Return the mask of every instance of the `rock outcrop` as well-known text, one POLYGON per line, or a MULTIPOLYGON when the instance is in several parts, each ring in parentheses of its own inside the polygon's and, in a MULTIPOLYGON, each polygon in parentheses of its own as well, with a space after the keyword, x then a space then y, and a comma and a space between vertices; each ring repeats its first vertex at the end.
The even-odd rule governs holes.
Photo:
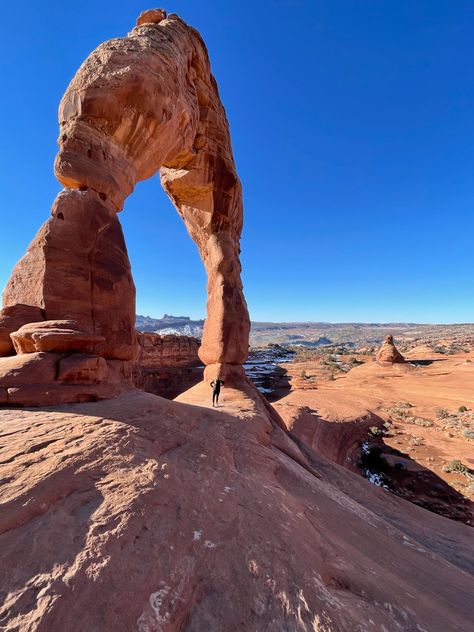
MULTIPOLYGON (((0 519, 0 618, 3 631, 36 630, 79 632, 104 630, 172 632, 245 631, 393 631, 468 632, 473 621, 472 528, 435 515, 393 496, 297 444, 273 420, 254 390, 238 391, 225 386, 222 411, 164 400, 145 393, 126 394, 110 401, 70 405, 52 411, 0 410, 0 476, 3 480, 0 519)), ((204 398, 199 384, 196 398, 204 398)))
POLYGON ((153 369, 171 367, 183 367, 197 365, 201 363, 198 355, 199 343, 197 339, 190 336, 182 336, 170 334, 166 335, 162 335, 154 333, 145 333, 137 332, 137 339, 139 346, 139 355, 137 361, 137 365, 146 369, 153 369))
POLYGON ((161 335, 154 333, 137 333, 137 339, 140 350, 138 358, 133 370, 133 380, 136 387, 150 393, 171 399, 194 385, 202 379, 202 366, 198 355, 199 341, 195 338, 188 336, 170 335, 161 335))
POLYGON ((404 357, 400 353, 395 346, 392 335, 386 335, 384 342, 377 353, 376 357, 376 361, 382 363, 388 363, 392 364, 399 363, 404 363, 405 361, 404 357))
POLYGON ((50 216, 14 270, 3 294, 3 309, 0 319, 0 354, 11 355, 13 344, 17 353, 45 352, 62 353, 81 351, 124 366, 121 389, 130 388, 130 368, 136 359, 137 347, 134 327, 135 311, 135 291, 122 229, 117 215, 136 183, 160 171, 162 183, 197 245, 207 273, 207 314, 199 356, 206 366, 206 377, 243 379, 243 365, 248 353, 249 320, 240 277, 239 244, 243 218, 241 185, 235 169, 227 120, 211 70, 206 48, 198 32, 176 16, 157 9, 142 13, 130 35, 103 43, 83 63, 65 93, 59 108, 60 138, 54 173, 65 188, 55 200, 50 216), (82 339, 85 349, 78 349, 78 339, 82 339), (24 311, 24 305, 34 311, 30 314, 24 311), (40 320, 47 324, 30 327, 40 320), (52 321, 62 323, 59 329, 52 321))

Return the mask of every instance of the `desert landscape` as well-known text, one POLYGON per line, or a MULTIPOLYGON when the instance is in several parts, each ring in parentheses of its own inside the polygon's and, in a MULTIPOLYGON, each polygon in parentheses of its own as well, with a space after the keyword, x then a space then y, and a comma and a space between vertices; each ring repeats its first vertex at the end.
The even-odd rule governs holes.
POLYGON ((474 378, 474 324, 251 322, 241 278, 242 188, 235 164, 228 121, 202 35, 176 14, 152 8, 141 13, 129 34, 102 42, 81 64, 59 104, 59 148, 53 169, 61 188, 49 215, 14 268, 3 292, 0 325, 0 627, 4 632, 236 632, 469 632, 473 622, 474 378), (137 316, 135 284, 119 213, 137 184, 157 173, 202 260, 207 277, 205 318, 137 316))

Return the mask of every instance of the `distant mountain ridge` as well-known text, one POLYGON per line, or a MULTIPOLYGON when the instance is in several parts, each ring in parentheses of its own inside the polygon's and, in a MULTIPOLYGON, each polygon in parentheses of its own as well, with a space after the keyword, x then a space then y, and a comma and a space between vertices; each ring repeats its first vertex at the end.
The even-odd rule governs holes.
POLYGON ((176 316, 164 314, 162 318, 153 318, 149 316, 136 315, 136 329, 141 332, 156 332, 162 334, 175 334, 192 336, 200 338, 202 335, 204 320, 192 320, 187 316, 176 316))
MULTIPOLYGON (((412 323, 338 323, 316 322, 251 322, 250 345, 257 346, 273 343, 295 346, 295 345, 314 346, 345 343, 360 346, 364 344, 376 344, 383 341, 386 334, 401 335, 429 326, 412 323)), ((204 319, 194 320, 187 316, 176 316, 164 314, 162 318, 136 315, 136 330, 143 332, 156 332, 163 335, 168 334, 186 335, 201 338, 203 331, 204 319)))
MULTIPOLYGON (((313 347, 332 345, 344 345, 351 348, 375 347, 380 346, 386 335, 391 335, 399 342, 431 340, 439 340, 461 335, 472 335, 474 324, 437 324, 395 323, 338 323, 316 322, 289 322, 285 323, 265 322, 251 322, 250 346, 254 348, 275 344, 286 347, 294 347, 298 346, 313 347)), ((138 331, 192 336, 198 338, 202 338, 204 319, 194 320, 187 316, 174 316, 165 313, 161 319, 137 315, 136 320, 136 327, 138 331)))
MULTIPOLYGON (((263 329, 273 329, 277 328, 286 329, 292 329, 296 327, 302 329, 307 328, 314 329, 312 328, 328 329, 345 327, 364 328, 386 328, 391 327, 399 329, 423 326, 421 323, 365 323, 355 322, 335 323, 320 321, 288 321, 284 322, 266 321, 252 321, 251 325, 254 330, 263 329)), ((187 316, 176 316, 164 314, 162 318, 155 318, 148 316, 136 315, 136 328, 140 331, 151 331, 148 327, 157 327, 159 328, 173 326, 179 327, 189 325, 202 327, 204 323, 204 319, 194 320, 187 316)))

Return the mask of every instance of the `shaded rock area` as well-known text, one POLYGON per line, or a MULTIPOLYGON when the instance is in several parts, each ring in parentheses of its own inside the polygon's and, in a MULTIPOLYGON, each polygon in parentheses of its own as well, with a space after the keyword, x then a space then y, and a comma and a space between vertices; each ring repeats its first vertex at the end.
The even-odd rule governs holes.
POLYGON ((158 334, 136 332, 140 350, 137 362, 133 370, 133 381, 136 387, 147 392, 171 399, 175 397, 195 384, 202 380, 203 367, 198 355, 199 341, 192 337, 186 336, 166 335, 162 336, 158 334))
POLYGON ((291 361, 295 353, 278 345, 270 345, 265 348, 250 348, 249 357, 244 366, 247 378, 251 380, 261 393, 271 400, 272 393, 279 388, 289 388, 288 382, 285 378, 285 370, 280 367, 279 363, 291 361))
MULTIPOLYGON (((135 332, 135 289, 121 225, 117 214, 136 184, 160 171, 162 185, 175 206, 197 246, 207 274, 207 314, 199 354, 210 379, 219 375, 228 381, 243 379, 250 325, 241 282, 240 242, 243 220, 242 189, 234 164, 228 123, 210 67, 208 53, 199 33, 176 15, 157 9, 142 12, 129 36, 106 41, 87 57, 68 87, 59 106, 59 150, 55 162, 55 175, 64 187, 54 202, 49 219, 45 222, 12 273, 3 293, 3 309, 0 315, 0 353, 2 357, 36 352, 95 355, 115 365, 117 380, 114 393, 132 388, 131 372, 138 350, 135 332)), ((10 397, 11 383, 0 382, 9 403, 32 405, 84 400, 83 388, 75 389, 71 379, 65 389, 57 378, 48 390, 41 382, 29 383, 25 374, 22 386, 29 386, 28 395, 17 392, 14 401, 10 397)), ((92 383, 89 391, 96 398, 107 396, 108 389, 92 383)), ((41 355, 39 362, 51 362, 41 355)))
POLYGON ((316 411, 308 407, 294 408, 290 410, 282 406, 279 410, 284 418, 286 425, 294 437, 301 441, 324 457, 355 472, 359 472, 360 448, 361 442, 366 439, 369 428, 382 426, 383 421, 371 412, 352 420, 340 420, 329 422, 318 415, 316 411))
POLYGON ((394 341, 392 335, 387 335, 382 345, 376 355, 377 362, 382 363, 388 363, 392 364, 405 362, 404 358, 395 346, 394 341))
POLYGON ((202 401, 208 392, 205 383, 180 396, 181 404, 136 391, 105 402, 69 405, 41 411, 0 410, 0 474, 3 481, 0 520, 0 573, 2 630, 19 630, 145 630, 180 631, 289 630, 326 631, 383 630, 467 632, 473 619, 472 532, 467 526, 434 515, 373 486, 287 437, 252 386, 223 389, 221 409, 215 410, 185 402, 202 401))

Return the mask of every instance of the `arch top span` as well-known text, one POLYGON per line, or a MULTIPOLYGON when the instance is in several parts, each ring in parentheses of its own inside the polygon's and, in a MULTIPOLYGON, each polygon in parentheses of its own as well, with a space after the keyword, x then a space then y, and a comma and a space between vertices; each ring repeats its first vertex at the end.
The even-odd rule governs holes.
POLYGON ((206 377, 241 377, 248 350, 249 320, 240 277, 240 239, 243 215, 241 186, 234 163, 228 122, 210 66, 207 50, 198 32, 175 15, 156 9, 142 13, 128 36, 107 41, 94 50, 80 67, 61 100, 59 111, 59 150, 55 163, 55 174, 64 187, 54 203, 51 215, 15 268, 3 294, 3 304, 9 315, 0 317, 0 355, 2 335, 5 342, 3 354, 37 352, 88 354, 104 359, 124 376, 135 355, 135 292, 125 244, 117 215, 136 183, 160 171, 161 182, 197 246, 207 273, 207 313, 200 355, 206 366, 206 377), (24 306, 38 309, 33 320, 24 306), (89 342, 81 347, 78 341, 81 336, 89 342), (28 335, 20 330, 25 325, 31 329, 28 335), (23 343, 27 336, 34 343, 23 343))

